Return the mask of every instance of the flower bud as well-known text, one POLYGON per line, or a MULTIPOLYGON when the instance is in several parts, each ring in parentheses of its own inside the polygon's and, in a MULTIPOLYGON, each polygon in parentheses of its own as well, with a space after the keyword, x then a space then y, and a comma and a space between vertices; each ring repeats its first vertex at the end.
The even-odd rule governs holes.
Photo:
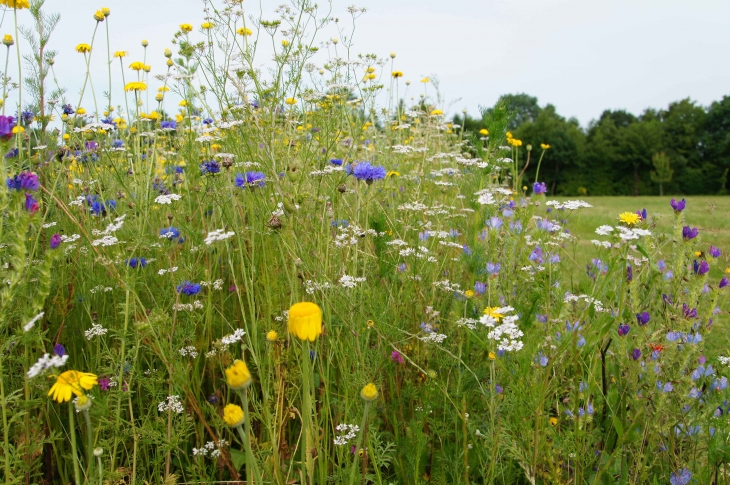
POLYGON ((15 44, 13 37, 9 34, 5 34, 3 38, 2 43, 8 47, 9 47, 15 44))

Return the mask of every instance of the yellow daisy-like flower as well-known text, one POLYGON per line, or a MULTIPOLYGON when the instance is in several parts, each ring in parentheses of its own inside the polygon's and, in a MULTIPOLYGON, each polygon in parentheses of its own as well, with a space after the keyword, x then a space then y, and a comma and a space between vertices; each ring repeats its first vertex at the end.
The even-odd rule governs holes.
POLYGON ((464 294, 466 298, 472 298, 474 296, 475 292, 472 290, 466 290, 464 294))
POLYGON ((0 5, 5 5, 10 8, 22 9, 25 8, 30 8, 29 0, 0 0, 0 5))
POLYGON ((162 86, 157 89, 158 92, 166 92, 170 91, 170 88, 165 86, 162 86))
POLYGON ((116 58, 122 58, 127 56, 129 52, 125 51, 115 51, 113 57, 116 58))
POLYGON ((366 73, 370 74, 375 72, 375 68, 371 66, 369 67, 367 67, 365 71, 366 71, 366 73))
POLYGON ((630 212, 624 212, 619 215, 619 220, 627 225, 635 225, 640 222, 641 218, 638 214, 630 212))
POLYGON ((59 375, 56 381, 49 391, 48 396, 60 403, 66 402, 70 400, 72 395, 81 396, 84 394, 83 390, 91 390, 97 383, 97 376, 93 374, 73 370, 69 370, 59 375))
POLYGON ((184 23, 186 24, 180 24, 180 30, 183 32, 190 32, 194 29, 193 28, 191 24, 184 23))
POLYGON ((496 360, 497 357, 495 353, 491 351, 488 354, 488 358, 491 360, 496 360))
POLYGON ((77 109, 76 112, 77 115, 85 115, 86 113, 86 112, 85 108, 81 107, 77 109))
POLYGON ((204 22, 201 26, 202 29, 206 30, 210 29, 214 27, 214 24, 210 22, 204 22))
POLYGON ((132 70, 139 71, 143 69, 144 69, 145 65, 144 63, 139 61, 132 62, 129 66, 132 70))
POLYGON ((20 126, 16 126, 12 128, 12 133, 15 134, 20 133, 24 133, 25 131, 24 127, 20 126))
POLYGON ((484 311, 484 314, 489 316, 493 318, 498 321, 499 321, 505 316, 501 313, 499 313, 500 308, 498 307, 486 307, 484 311))
POLYGON ((439 109, 434 109, 433 111, 432 109, 431 115, 434 116, 443 115, 443 111, 439 109))
POLYGON ((378 398, 378 391, 376 387, 373 383, 369 383, 363 387, 360 394, 363 400, 368 401, 372 401, 378 398))
POLYGON ((289 332, 301 340, 308 340, 312 343, 322 332, 322 310, 317 304, 310 302, 301 302, 295 304, 290 308, 288 318, 288 328, 289 332))
POLYGON ((542 143, 541 145, 540 145, 543 150, 547 150, 547 149, 551 148, 551 145, 542 143))
POLYGON ((232 427, 236 427, 241 426, 244 422, 245 417, 243 409, 239 406, 234 404, 229 404, 225 406, 224 411, 223 418, 226 423, 227 424, 232 427))
POLYGON ((278 334, 275 330, 271 330, 267 333, 266 337, 268 341, 273 342, 277 340, 278 338, 278 334))
POLYGON ((554 417, 551 417, 549 420, 550 424, 554 426, 557 425, 558 422, 558 418, 554 417))
POLYGON ((479 134, 482 136, 487 136, 489 135, 489 131, 485 128, 481 128, 483 129, 480 129, 479 134))
POLYGON ((431 80, 427 77, 424 78, 420 80, 421 83, 429 83, 430 81, 431 80))
POLYGON ((392 75, 393 78, 398 78, 403 77, 403 72, 401 71, 393 71, 391 75, 392 75))
POLYGON ((241 390, 247 388, 252 382, 252 376, 245 362, 241 360, 235 360, 232 365, 225 369, 226 380, 229 387, 235 390, 241 390))
POLYGON ((183 107, 187 106, 187 101, 183 99, 179 102, 179 106, 183 107))
POLYGON ((297 99, 292 97, 288 98, 286 98, 285 103, 289 105, 293 105, 297 103, 297 99))
POLYGON ((105 7, 101 9, 101 10, 105 17, 108 17, 110 14, 110 9, 107 7, 105 7))
POLYGON ((240 27, 242 28, 237 29, 237 34, 243 36, 250 36, 253 34, 252 30, 244 27, 240 27))
POLYGON ((143 68, 144 71, 149 73, 151 69, 151 66, 149 65, 144 65, 143 68))
POLYGON ((90 52, 92 48, 89 44, 81 43, 76 46, 76 51, 80 53, 86 53, 90 52))
POLYGON ((104 13, 100 10, 98 10, 94 13, 93 18, 98 22, 104 21, 105 17, 104 13))
POLYGON ((289 46, 290 43, 286 40, 284 38, 281 42, 282 46, 285 47, 289 46))
POLYGON ((363 79, 366 81, 371 80, 373 80, 377 78, 376 74, 372 73, 368 74, 366 74, 363 79))
POLYGON ((390 171, 386 173, 386 178, 388 178, 392 176, 400 176, 401 174, 399 172, 395 171, 390 171))
POLYGON ((145 119, 150 120, 156 121, 161 119, 161 115, 157 112, 156 111, 152 111, 152 112, 148 114, 144 113, 141 113, 141 117, 145 119))
POLYGON ((136 91, 145 91, 147 90, 147 86, 144 82, 140 82, 134 81, 136 82, 130 82, 126 84, 124 88, 125 92, 136 91))

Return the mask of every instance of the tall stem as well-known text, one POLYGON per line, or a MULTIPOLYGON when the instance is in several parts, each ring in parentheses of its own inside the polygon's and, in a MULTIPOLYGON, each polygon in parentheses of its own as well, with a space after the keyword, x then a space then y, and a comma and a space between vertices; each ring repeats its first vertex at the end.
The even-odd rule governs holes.
POLYGON ((240 426, 238 427, 239 431, 242 435, 246 456, 246 474, 248 483, 256 483, 257 485, 262 483, 262 479, 253 453, 250 439, 251 433, 250 419, 247 392, 247 389, 244 389, 240 392, 242 400, 244 413, 244 428, 242 431, 240 426))
POLYGON ((69 432, 71 437, 72 453, 74 472, 75 481, 76 485, 82 485, 80 474, 80 469, 78 459, 77 446, 75 425, 74 412, 74 407, 73 402, 69 402, 68 410, 69 414, 69 432))
POLYGON ((0 405, 2 409, 3 437, 4 443, 4 473, 6 481, 10 481, 11 476, 10 463, 10 454, 8 450, 10 450, 9 441, 9 430, 7 416, 7 408, 5 399, 4 384, 4 372, 2 364, 3 360, 0 356, 0 405))
POLYGON ((5 115, 6 100, 7 94, 7 86, 8 80, 7 76, 9 60, 9 54, 10 46, 7 46, 6 59, 4 74, 3 83, 3 109, 2 114, 5 115))
POLYGON ((310 385, 311 371, 309 363, 310 355, 308 341, 303 341, 301 346, 302 350, 302 430, 301 455, 302 483, 305 484, 313 478, 313 463, 310 464, 310 460, 308 451, 311 446, 311 420, 312 416, 311 407, 311 394, 310 385))
POLYGON ((367 421, 368 414, 371 403, 370 401, 366 401, 362 419, 360 432, 357 439, 356 445, 355 454, 351 468, 349 483, 351 485, 356 482, 355 481, 357 467, 359 460, 359 452, 361 448, 364 436, 366 431, 367 421))
POLYGON ((18 33, 17 10, 17 6, 14 9, 14 21, 16 45, 16 49, 18 60, 18 113, 16 126, 18 126, 18 132, 16 137, 17 141, 18 155, 20 158, 21 152, 22 136, 20 132, 20 120, 22 117, 22 66, 20 54, 20 45, 18 33))

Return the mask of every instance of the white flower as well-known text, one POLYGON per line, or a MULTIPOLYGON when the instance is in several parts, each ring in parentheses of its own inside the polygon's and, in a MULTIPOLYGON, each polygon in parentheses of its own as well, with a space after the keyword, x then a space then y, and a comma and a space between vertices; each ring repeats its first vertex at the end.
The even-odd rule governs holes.
POLYGON ((107 235, 100 239, 93 241, 92 244, 94 246, 109 246, 117 244, 119 241, 116 237, 107 235))
POLYGON ((172 201, 176 201, 181 199, 181 196, 179 194, 171 193, 172 194, 167 194, 159 195, 159 196, 155 198, 155 202, 159 204, 167 205, 172 203, 172 201))
POLYGON ((225 229, 219 229, 209 232, 206 237, 205 240, 206 245, 210 245, 214 242, 224 240, 234 236, 236 234, 232 231, 228 232, 225 232, 225 229))
POLYGON ((180 397, 177 395, 171 395, 173 396, 168 396, 166 401, 163 401, 158 404, 158 412, 164 412, 170 410, 178 414, 183 413, 184 411, 184 407, 180 400, 180 397))
POLYGON ((84 332, 85 336, 87 340, 91 340, 94 336, 100 336, 105 334, 109 331, 103 327, 99 324, 93 324, 91 328, 84 332))
POLYGON ((28 370, 27 377, 31 379, 42 373, 52 367, 62 367, 68 359, 68 355, 61 356, 55 355, 51 357, 50 354, 46 353, 28 370))
POLYGON ((228 335, 223 337, 221 340, 222 343, 227 346, 235 343, 242 340, 242 339, 246 333, 243 329, 236 329, 233 334, 228 335))
POLYGON ((39 314, 34 317, 23 327, 25 332, 27 332, 33 328, 34 327, 36 322, 40 320, 44 315, 44 312, 40 312, 39 314))
POLYGON ((355 277, 347 275, 344 275, 339 279, 339 283, 344 287, 350 289, 356 287, 358 282, 363 282, 367 279, 364 277, 355 277))
POLYGON ((495 203, 495 199, 493 195, 490 193, 483 193, 478 197, 477 201, 482 205, 492 205, 495 203))
POLYGON ((614 227, 607 225, 602 225, 595 230, 596 234, 604 236, 610 235, 609 234, 614 231, 614 227))

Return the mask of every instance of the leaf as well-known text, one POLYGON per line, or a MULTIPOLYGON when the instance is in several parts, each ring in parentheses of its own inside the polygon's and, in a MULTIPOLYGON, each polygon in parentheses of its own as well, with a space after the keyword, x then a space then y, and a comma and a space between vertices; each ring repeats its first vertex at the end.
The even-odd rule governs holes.
POLYGON ((231 458, 233 465, 236 470, 240 470, 240 469, 246 460, 246 454, 242 451, 232 448, 230 450, 231 458))
POLYGON ((636 247, 639 252, 645 257, 649 260, 651 260, 651 259, 645 248, 639 244, 636 244, 636 247))
POLYGON ((620 419, 615 415, 612 418, 614 427, 619 437, 619 439, 623 439, 624 431, 624 429, 620 419))

